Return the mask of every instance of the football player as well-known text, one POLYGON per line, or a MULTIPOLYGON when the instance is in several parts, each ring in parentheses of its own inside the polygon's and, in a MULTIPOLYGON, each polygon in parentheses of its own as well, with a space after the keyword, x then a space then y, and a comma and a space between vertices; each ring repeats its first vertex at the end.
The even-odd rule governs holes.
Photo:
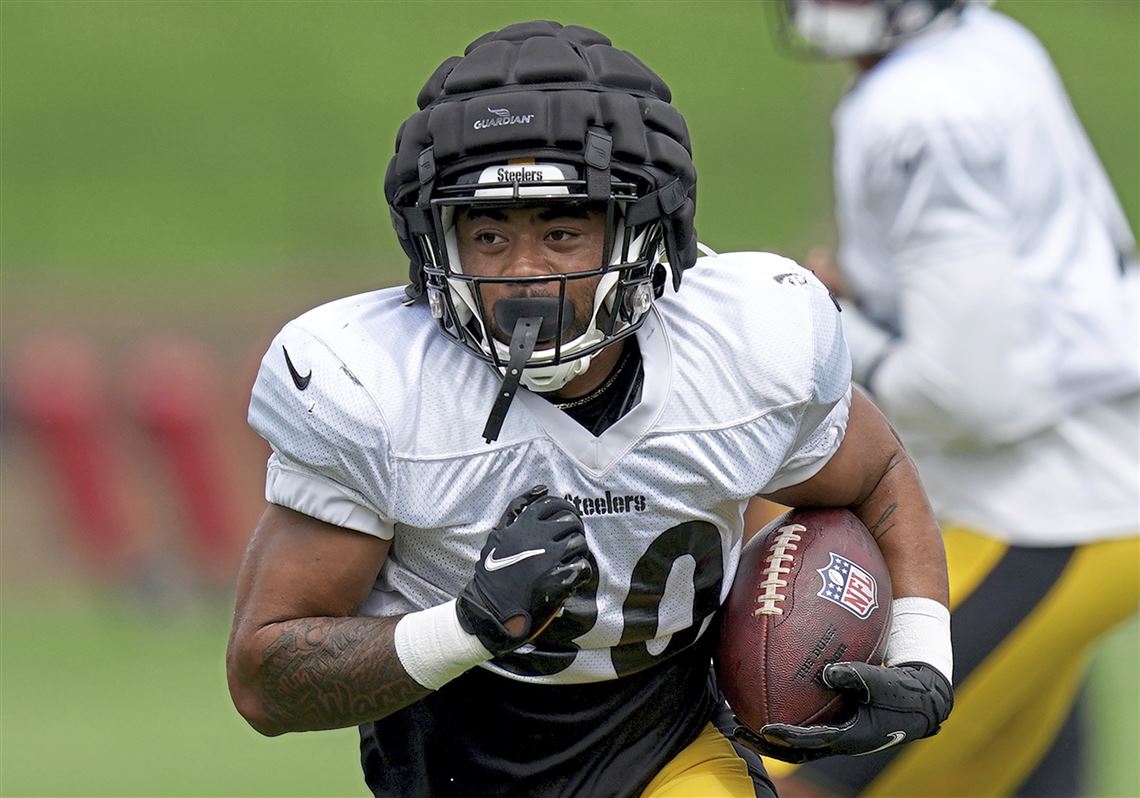
POLYGON ((824 286, 792 261, 757 252, 699 258, 694 228, 696 181, 687 129, 662 79, 592 29, 531 21, 488 34, 439 66, 419 94, 419 109, 401 127, 384 185, 397 235, 410 259, 410 285, 333 301, 290 322, 270 345, 253 389, 249 423, 273 445, 265 486, 268 502, 241 569, 227 665, 234 704, 255 729, 267 735, 359 725, 364 778, 375 796, 771 796, 760 762, 711 724, 721 706, 710 674, 714 617, 733 582, 748 499, 761 494, 783 504, 849 506, 874 531, 892 573, 895 615, 885 667, 831 665, 825 678, 864 702, 844 726, 753 729, 748 742, 805 757, 861 752, 935 733, 952 706, 945 558, 938 529, 911 462, 877 410, 852 385, 837 309, 824 286))
POLYGON ((1140 364, 1137 354, 1137 276, 1135 242, 1116 196, 1043 47, 1026 29, 985 5, 944 0, 793 1, 784 4, 784 30, 824 55, 852 60, 858 73, 835 113, 834 179, 839 233, 838 267, 826 251, 807 262, 839 296, 856 380, 869 389, 912 453, 944 527, 950 570, 957 709, 942 735, 928 743, 856 759, 837 758, 800 769, 780 792, 845 795, 1079 795, 1079 726, 1071 713, 1091 647, 1105 632, 1136 611, 1139 594, 1140 364))

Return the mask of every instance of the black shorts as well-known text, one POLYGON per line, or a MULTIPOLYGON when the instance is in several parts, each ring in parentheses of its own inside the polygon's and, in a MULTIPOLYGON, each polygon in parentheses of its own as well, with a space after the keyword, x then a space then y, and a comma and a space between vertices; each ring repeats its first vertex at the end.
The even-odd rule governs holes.
POLYGON ((574 685, 538 685, 505 678, 476 667, 425 698, 384 719, 361 726, 361 755, 365 780, 375 796, 451 798, 571 798, 638 795, 661 768, 697 737, 714 715, 718 702, 710 664, 713 635, 707 633, 702 640, 652 668, 615 680, 574 685))

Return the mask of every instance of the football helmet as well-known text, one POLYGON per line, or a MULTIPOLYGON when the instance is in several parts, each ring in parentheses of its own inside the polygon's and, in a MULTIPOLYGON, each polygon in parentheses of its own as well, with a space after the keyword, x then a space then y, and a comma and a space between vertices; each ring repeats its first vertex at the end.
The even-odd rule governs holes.
POLYGON ((777 31, 781 40, 797 49, 806 47, 815 54, 830 58, 845 58, 884 54, 916 34, 951 22, 968 0, 782 0, 774 5, 779 16, 777 31))
POLYGON ((396 234, 410 259, 408 303, 426 299, 443 333, 504 374, 504 392, 512 396, 518 381, 537 392, 557 391, 582 372, 601 349, 635 332, 670 278, 678 289, 683 271, 695 263, 697 252, 694 226, 696 178, 687 128, 664 82, 632 54, 613 48, 608 38, 587 28, 542 21, 516 24, 481 37, 437 69, 418 96, 419 109, 401 127, 384 182, 396 234), (526 277, 487 277, 464 273, 455 232, 456 217, 467 210, 567 206, 604 213, 605 237, 601 261, 582 272, 526 277), (589 318, 570 318, 576 312, 566 298, 569 281, 596 280, 589 318), (483 289, 492 282, 518 284, 517 296, 487 305, 483 289), (524 357, 519 355, 523 319, 540 320, 524 357), (509 342, 493 335, 493 329, 507 333, 509 342))

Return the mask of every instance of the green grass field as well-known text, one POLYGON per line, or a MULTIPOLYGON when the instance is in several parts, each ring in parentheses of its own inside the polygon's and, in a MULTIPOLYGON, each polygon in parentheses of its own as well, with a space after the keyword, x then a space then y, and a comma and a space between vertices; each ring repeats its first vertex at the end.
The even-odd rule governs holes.
POLYGON ((225 680, 224 653, 229 621, 228 612, 220 606, 177 620, 159 618, 107 598, 88 595, 45 604, 6 600, 3 615, 3 646, 0 652, 3 696, 1 736, 0 796, 326 796, 367 794, 359 775, 355 729, 266 739, 251 730, 230 705, 225 680))
MULTIPOLYGON (((247 727, 230 705, 226 689, 223 657, 229 618, 220 606, 180 620, 164 620, 118 602, 90 595, 45 603, 5 600, 0 661, 3 695, 0 735, 0 796, 365 796, 356 755, 357 737, 354 729, 264 739, 247 727)), ((1093 731, 1089 798, 1135 798, 1140 792, 1136 742, 1140 739, 1140 687, 1137 683, 1138 631, 1135 621, 1111 636, 1098 655, 1090 701, 1104 721, 1093 731)))
MULTIPOLYGON (((261 340, 294 313, 332 295, 401 281, 406 267, 391 233, 379 186, 399 122, 411 112, 418 88, 433 68, 470 39, 509 22, 540 16, 597 27, 659 71, 690 124, 701 181, 698 226, 702 240, 717 249, 770 249, 794 255, 831 234, 828 114, 847 76, 841 65, 798 63, 775 54, 760 3, 671 0, 636 2, 295 2, 2 0, 0 12, 0 355, 29 333, 59 328, 123 342, 161 328, 192 332, 232 348, 261 340)), ((354 730, 263 739, 247 728, 229 704, 222 660, 229 620, 224 599, 184 617, 162 618, 51 575, 5 567, 0 620, 0 795, 79 796, 361 795, 354 730)), ((1002 0, 997 7, 1029 24, 1050 48, 1136 229, 1140 224, 1140 4, 1134 0, 1002 0)), ((1140 635, 1134 622, 1113 637, 1099 655, 1092 696, 1099 713, 1090 796, 1140 796, 1140 635)), ((67 560, 48 512, 33 523, 49 560, 67 560)), ((9 485, 0 494, 3 540, 10 540, 18 502, 9 485)))
MULTIPOLYGON (((432 68, 477 35, 512 21, 540 15, 597 27, 650 64, 666 79, 690 124, 701 181, 698 220, 702 238, 716 249, 772 248, 796 251, 829 231, 829 111, 847 75, 839 64, 804 64, 776 54, 760 3, 730 2, 380 2, 28 2, 8 0, 0 4, 4 229, 0 249, 7 283, 47 274, 81 280, 240 285, 314 268, 335 277, 370 266, 386 281, 399 278, 400 258, 378 188, 398 124, 414 109, 414 96, 432 68)), ((1135 0, 1009 0, 1000 6, 1039 30, 1057 60, 1135 224, 1140 206, 1140 100, 1139 8, 1135 0)))

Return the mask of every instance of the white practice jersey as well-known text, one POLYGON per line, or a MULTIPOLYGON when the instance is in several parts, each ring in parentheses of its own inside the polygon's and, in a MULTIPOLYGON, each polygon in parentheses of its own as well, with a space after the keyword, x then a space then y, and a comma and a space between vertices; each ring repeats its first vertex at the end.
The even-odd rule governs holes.
POLYGON ((1140 523, 1140 369, 1134 239, 1116 196, 1043 47, 1017 23, 985 7, 969 5, 956 25, 923 35, 895 51, 856 82, 835 113, 835 171, 841 266, 868 317, 901 337, 870 379, 875 399, 895 425, 915 459, 939 515, 1024 545, 1063 545, 1105 536, 1135 534, 1140 523))
POLYGON ((361 612, 378 617, 429 608, 454 598, 470 579, 486 538, 511 499, 538 483, 573 502, 582 515, 595 575, 544 633, 540 644, 494 660, 486 667, 517 679, 544 682, 593 682, 640 670, 695 642, 730 589, 742 542, 742 509, 750 497, 804 481, 824 466, 844 437, 850 401, 850 363, 835 307, 823 286, 797 264, 772 254, 740 253, 698 259, 678 293, 665 292, 636 334, 645 365, 641 402, 596 438, 543 397, 520 388, 497 441, 487 445, 480 434, 502 379, 491 367, 440 334, 425 305, 402 307, 403 290, 394 288, 331 302, 289 323, 273 342, 261 365, 250 406, 249 423, 272 444, 266 499, 331 523, 394 540, 389 555, 361 612))

